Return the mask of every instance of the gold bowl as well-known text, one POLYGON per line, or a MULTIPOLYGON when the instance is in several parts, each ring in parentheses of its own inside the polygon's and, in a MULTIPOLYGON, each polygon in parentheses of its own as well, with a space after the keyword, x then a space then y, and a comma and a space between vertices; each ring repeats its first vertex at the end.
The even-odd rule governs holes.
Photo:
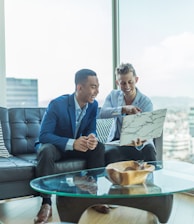
POLYGON ((107 174, 109 179, 113 184, 124 185, 141 184, 145 182, 148 174, 154 170, 155 168, 154 166, 146 163, 147 162, 139 163, 136 161, 130 160, 132 161, 124 161, 120 162, 112 163, 106 166, 106 168, 107 174))

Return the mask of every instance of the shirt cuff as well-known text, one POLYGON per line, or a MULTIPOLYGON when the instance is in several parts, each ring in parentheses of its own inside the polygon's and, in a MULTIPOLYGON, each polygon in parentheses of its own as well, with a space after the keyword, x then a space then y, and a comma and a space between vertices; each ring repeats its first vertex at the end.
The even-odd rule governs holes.
POLYGON ((75 141, 75 139, 69 139, 67 142, 65 149, 66 150, 68 150, 73 151, 74 149, 73 150, 73 145, 75 141))
POLYGON ((114 109, 113 113, 112 111, 112 116, 118 116, 122 115, 122 107, 116 107, 118 108, 114 109))
POLYGON ((135 146, 135 148, 139 151, 140 151, 144 148, 144 144, 140 145, 142 146, 135 146))

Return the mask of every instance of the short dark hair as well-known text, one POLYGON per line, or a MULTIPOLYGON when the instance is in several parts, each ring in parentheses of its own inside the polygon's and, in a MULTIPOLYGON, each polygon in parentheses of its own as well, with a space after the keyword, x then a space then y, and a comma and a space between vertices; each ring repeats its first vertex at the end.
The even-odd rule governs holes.
POLYGON ((94 70, 86 69, 82 69, 78 71, 77 71, 75 75, 75 85, 80 84, 82 84, 87 80, 88 76, 97 76, 96 72, 92 71, 94 70))
POLYGON ((124 75, 128 73, 128 72, 132 72, 133 74, 133 76, 137 76, 136 73, 136 72, 133 66, 131 65, 133 64, 127 63, 122 63, 116 68, 115 73, 117 75, 124 75))

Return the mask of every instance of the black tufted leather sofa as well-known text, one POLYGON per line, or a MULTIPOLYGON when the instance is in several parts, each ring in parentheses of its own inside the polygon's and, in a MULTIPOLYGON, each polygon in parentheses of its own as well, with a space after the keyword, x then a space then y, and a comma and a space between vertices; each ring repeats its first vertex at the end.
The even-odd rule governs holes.
MULTIPOLYGON (((0 120, 2 127, 4 141, 6 147, 12 156, 7 158, 0 157, 0 200, 5 199, 27 196, 32 195, 37 195, 37 192, 33 191, 29 184, 32 179, 35 178, 36 158, 36 154, 34 150, 34 144, 37 139, 39 134, 40 124, 44 113, 46 108, 9 108, 0 107, 0 120)), ((86 169, 86 164, 84 160, 74 160, 69 160, 56 162, 55 167, 55 171, 56 173, 72 171, 86 169)), ((103 119, 97 119, 97 133, 103 137, 110 131, 106 128, 111 126, 109 121, 109 123, 103 119)), ((158 155, 158 160, 162 160, 162 136, 156 140, 155 138, 158 155)))
MULTIPOLYGON (((12 156, 7 158, 0 157, 0 199, 5 199, 18 197, 32 195, 37 194, 30 187, 29 183, 35 176, 36 158, 36 154, 34 150, 34 144, 38 137, 41 120, 44 114, 45 108, 11 108, 9 109, 0 107, 0 119, 2 126, 3 134, 5 145, 8 150, 12 156)), ((55 164, 55 172, 63 172, 84 169, 86 164, 84 160, 69 160, 61 162, 60 161, 55 164)))

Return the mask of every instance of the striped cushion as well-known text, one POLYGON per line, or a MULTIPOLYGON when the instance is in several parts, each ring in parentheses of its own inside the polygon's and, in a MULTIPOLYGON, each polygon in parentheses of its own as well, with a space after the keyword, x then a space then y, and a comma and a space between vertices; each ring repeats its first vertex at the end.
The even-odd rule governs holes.
POLYGON ((2 132, 1 121, 0 124, 0 157, 10 157, 11 156, 6 148, 4 144, 3 133, 2 132))
POLYGON ((97 119, 97 132, 98 140, 103 143, 106 143, 107 141, 108 136, 110 132, 110 130, 112 126, 114 120, 113 118, 109 118, 107 119, 97 119))

